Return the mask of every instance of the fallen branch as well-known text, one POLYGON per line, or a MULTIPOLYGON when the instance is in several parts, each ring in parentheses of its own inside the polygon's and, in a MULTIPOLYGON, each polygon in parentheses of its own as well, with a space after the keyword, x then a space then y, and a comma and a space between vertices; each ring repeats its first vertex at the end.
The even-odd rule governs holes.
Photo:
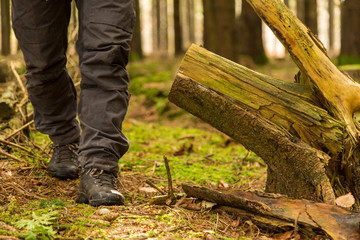
POLYGON ((7 140, 14 136, 29 126, 34 123, 34 120, 31 120, 31 121, 27 123, 18 129, 14 131, 14 132, 10 134, 6 137, 5 136, 5 140, 7 140))
POLYGON ((167 193, 162 190, 149 180, 146 180, 146 183, 155 189, 160 193, 163 195, 167 195, 165 194, 167 193))
POLYGON ((27 91, 26 93, 26 89, 19 75, 16 70, 13 62, 11 62, 10 65, 10 67, 20 87, 22 91, 26 96, 27 91))
POLYGON ((255 192, 244 192, 235 190, 225 193, 205 188, 183 184, 182 187, 188 197, 194 197, 216 203, 220 205, 238 209, 237 214, 247 216, 255 222, 259 222, 265 225, 291 227, 296 229, 297 224, 300 229, 309 228, 315 232, 321 230, 325 232, 335 240, 355 240, 360 239, 359 229, 360 213, 347 210, 330 204, 318 203, 307 200, 290 199, 282 195, 270 194, 255 192), (276 225, 278 223, 281 225, 276 225))
POLYGON ((168 196, 169 196, 171 200, 171 204, 174 204, 176 201, 176 197, 175 197, 173 188, 172 183, 172 179, 171 175, 170 168, 168 160, 166 156, 164 156, 164 160, 167 173, 168 179, 168 196))
POLYGON ((19 162, 25 163, 27 162, 14 156, 8 153, 2 149, 0 147, 0 154, 5 156, 11 159, 15 160, 19 162))
POLYGON ((14 147, 15 147, 24 151, 29 152, 27 153, 32 153, 31 150, 27 149, 26 148, 12 142, 7 141, 2 139, 0 139, 0 143, 5 144, 3 145, 8 145, 14 147))

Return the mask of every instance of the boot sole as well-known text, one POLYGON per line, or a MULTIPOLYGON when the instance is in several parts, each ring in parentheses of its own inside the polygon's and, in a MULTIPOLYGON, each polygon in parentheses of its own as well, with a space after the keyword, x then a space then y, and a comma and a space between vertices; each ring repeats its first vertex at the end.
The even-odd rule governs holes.
POLYGON ((79 173, 77 172, 73 173, 58 171, 54 171, 48 170, 48 172, 51 177, 55 177, 61 179, 77 179, 79 177, 79 173))
POLYGON ((78 197, 76 200, 76 203, 83 204, 89 204, 89 205, 94 207, 101 206, 111 206, 116 205, 121 206, 119 205, 124 205, 124 201, 120 199, 101 199, 89 200, 88 195, 83 192, 79 192, 78 197))

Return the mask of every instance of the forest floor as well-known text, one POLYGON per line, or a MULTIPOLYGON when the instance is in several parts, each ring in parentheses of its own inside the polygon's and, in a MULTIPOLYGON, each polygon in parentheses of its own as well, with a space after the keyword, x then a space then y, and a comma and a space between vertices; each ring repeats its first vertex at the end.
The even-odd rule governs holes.
MULTIPOLYGON (((130 151, 119 161, 120 170, 117 183, 126 200, 125 206, 93 207, 83 204, 76 204, 78 180, 60 180, 49 177, 45 168, 51 155, 51 143, 47 137, 35 131, 33 125, 7 139, 15 145, 0 144, 1 149, 12 156, 0 155, 0 239, 180 239, 291 239, 289 233, 276 233, 261 229, 249 220, 237 218, 229 215, 202 208, 200 203, 194 200, 182 205, 150 205, 151 198, 161 194, 146 182, 150 181, 167 193, 168 180, 164 160, 164 155, 169 161, 175 193, 182 194, 181 183, 189 183, 215 189, 264 190, 266 178, 266 166, 260 158, 212 127, 168 102, 167 97, 180 60, 162 61, 147 60, 134 62, 129 65, 129 71, 132 78, 130 89, 132 95, 129 111, 123 126, 124 131, 131 143, 130 151)), ((256 70, 284 79, 292 79, 297 70, 292 63, 279 61, 256 70)), ((4 139, 25 124, 19 115, 11 120, 0 124, 0 138, 4 139)), ((75 82, 79 82, 79 75, 75 60, 70 60, 69 71, 75 82)), ((23 79, 24 68, 17 64, 17 69, 23 79)), ((31 106, 27 103, 25 111, 32 112, 31 106)))

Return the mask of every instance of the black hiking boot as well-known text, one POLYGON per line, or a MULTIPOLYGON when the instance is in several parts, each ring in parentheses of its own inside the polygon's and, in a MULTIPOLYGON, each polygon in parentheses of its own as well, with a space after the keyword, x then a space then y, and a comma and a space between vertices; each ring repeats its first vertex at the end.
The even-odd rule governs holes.
POLYGON ((54 149, 52 157, 48 165, 47 169, 50 176, 55 177, 62 179, 74 179, 78 178, 79 174, 79 169, 78 156, 77 152, 78 150, 78 146, 77 142, 72 144, 62 145, 54 145, 53 147, 54 149))
POLYGON ((116 176, 114 174, 110 173, 94 168, 92 169, 83 169, 81 173, 80 181, 79 186, 79 192, 78 199, 75 201, 78 203, 83 203, 88 204, 92 206, 107 205, 107 206, 114 205, 124 205, 125 200, 123 196, 117 189, 115 184, 115 180, 116 176))

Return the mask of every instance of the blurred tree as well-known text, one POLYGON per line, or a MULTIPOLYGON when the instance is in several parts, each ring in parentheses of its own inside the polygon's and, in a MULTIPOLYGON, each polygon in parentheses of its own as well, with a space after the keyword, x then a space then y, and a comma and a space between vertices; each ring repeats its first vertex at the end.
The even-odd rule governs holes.
POLYGON ((188 26, 189 42, 191 43, 195 42, 195 28, 194 19, 195 15, 194 6, 194 0, 187 0, 186 2, 186 6, 187 20, 188 26))
POLYGON ((143 58, 142 42, 141 33, 141 26, 140 11, 140 7, 139 0, 135 0, 136 6, 136 20, 134 30, 133 38, 131 44, 131 50, 133 57, 135 56, 140 59, 143 58))
POLYGON ((236 37, 237 49, 238 54, 245 55, 250 57, 254 63, 259 64, 263 64, 267 62, 267 58, 264 50, 262 36, 262 21, 254 11, 252 7, 246 1, 242 1, 242 9, 240 17, 237 20, 237 27, 236 31, 237 31, 236 37))
POLYGON ((152 25, 153 43, 153 51, 156 52, 160 50, 160 37, 161 39, 160 30, 160 0, 153 0, 152 9, 152 25))
POLYGON ((317 13, 317 0, 297 0, 297 17, 315 34, 319 33, 318 32, 318 28, 317 13))
POLYGON ((224 57, 232 60, 236 60, 235 41, 235 0, 228 0, 224 1, 216 0, 203 0, 204 18, 204 47, 224 57))
POLYGON ((168 25, 167 4, 167 0, 153 0, 153 18, 152 16, 153 22, 153 52, 156 54, 163 56, 167 56, 168 54, 168 25))
POLYGON ((10 34, 11 30, 10 19, 10 0, 1 0, 1 54, 4 55, 9 55, 10 53, 10 34))
POLYGON ((334 0, 328 0, 328 4, 329 20, 329 33, 328 31, 329 37, 329 50, 332 51, 334 47, 334 0))
POLYGON ((341 51, 339 59, 339 64, 360 63, 360 4, 360 0, 346 0, 342 2, 341 9, 341 51))
POLYGON ((180 0, 174 0, 174 6, 173 4, 174 10, 174 25, 175 43, 175 55, 179 55, 183 53, 183 44, 182 27, 180 17, 180 0))

